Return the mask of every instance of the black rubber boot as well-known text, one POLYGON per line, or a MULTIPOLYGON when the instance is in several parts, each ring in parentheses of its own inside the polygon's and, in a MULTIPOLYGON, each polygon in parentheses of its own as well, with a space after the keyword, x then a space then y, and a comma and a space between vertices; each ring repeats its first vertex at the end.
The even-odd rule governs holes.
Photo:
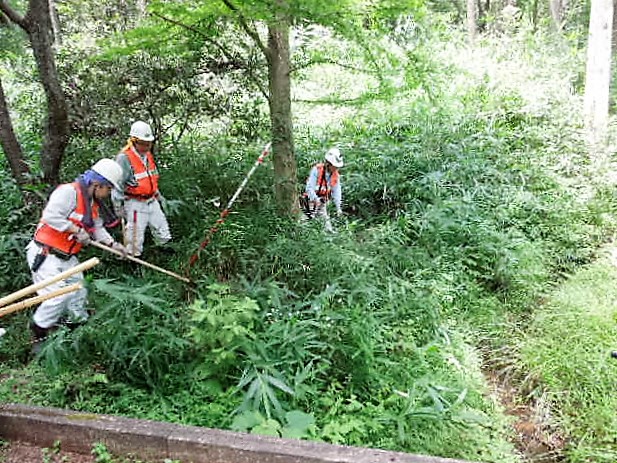
POLYGON ((31 354, 35 356, 41 352, 42 344, 46 339, 50 333, 51 330, 47 328, 43 328, 39 326, 33 321, 31 321, 30 326, 31 331, 33 336, 32 343, 31 354))

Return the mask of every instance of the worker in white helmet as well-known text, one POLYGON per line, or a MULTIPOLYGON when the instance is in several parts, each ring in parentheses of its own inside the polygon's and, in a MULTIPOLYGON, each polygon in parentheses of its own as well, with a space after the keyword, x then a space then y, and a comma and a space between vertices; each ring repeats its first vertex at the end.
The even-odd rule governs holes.
POLYGON ((164 244, 171 240, 171 234, 168 222, 163 210, 166 209, 166 201, 158 188, 159 174, 151 149, 153 144, 154 137, 151 127, 146 122, 137 121, 132 124, 127 144, 118 155, 116 160, 123 170, 123 188, 121 192, 114 192, 113 200, 116 213, 125 220, 124 235, 124 242, 131 255, 138 256, 142 254, 146 229, 149 228, 157 244, 164 244))
MULTIPOLYGON (((119 188, 122 177, 122 168, 112 159, 101 159, 72 183, 59 185, 51 195, 43 211, 32 241, 27 245, 27 260, 35 284, 53 277, 79 264, 77 256, 81 249, 93 239, 109 246, 126 255, 126 248, 120 243, 116 242, 106 230, 99 214, 99 203, 110 195, 113 188, 119 188)), ((47 337, 48 333, 62 322, 71 328, 86 322, 88 315, 85 306, 87 290, 83 288, 78 291, 55 297, 43 302, 34 313, 31 324, 34 340, 33 352, 37 352, 41 341, 47 337)), ((81 272, 38 290, 38 295, 45 295, 69 285, 83 281, 84 277, 81 272)))
POLYGON ((338 148, 330 148, 326 153, 324 161, 316 164, 311 170, 308 178, 306 182, 305 193, 301 200, 301 206, 305 218, 311 219, 316 217, 321 218, 324 222, 324 226, 327 231, 334 231, 329 218, 327 206, 331 199, 335 206, 338 215, 342 215, 342 193, 341 180, 339 170, 344 164, 342 154, 338 148))

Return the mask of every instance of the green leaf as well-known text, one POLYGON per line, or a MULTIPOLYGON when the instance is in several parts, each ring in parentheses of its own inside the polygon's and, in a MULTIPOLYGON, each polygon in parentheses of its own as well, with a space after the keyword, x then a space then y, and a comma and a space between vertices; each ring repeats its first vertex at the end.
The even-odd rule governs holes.
POLYGON ((299 410, 293 410, 285 413, 285 419, 287 423, 287 427, 299 430, 303 432, 307 430, 310 426, 315 424, 315 419, 312 414, 308 414, 299 410))
POLYGON ((257 411, 251 410, 247 410, 237 415, 236 415, 231 425, 231 429, 237 431, 248 431, 256 426, 265 422, 265 418, 257 411))
POLYGON ((263 422, 251 430, 251 434, 256 434, 273 436, 280 437, 281 426, 279 422, 273 419, 268 419, 263 422))

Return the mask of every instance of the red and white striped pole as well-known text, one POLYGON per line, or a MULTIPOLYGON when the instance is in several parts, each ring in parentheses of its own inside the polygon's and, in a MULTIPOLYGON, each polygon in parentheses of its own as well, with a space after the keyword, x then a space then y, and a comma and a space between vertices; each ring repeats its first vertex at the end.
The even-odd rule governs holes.
POLYGON ((206 237, 201 243, 197 251, 191 256, 186 272, 188 274, 191 268, 199 258, 199 253, 208 245, 211 240, 213 235, 217 232, 220 226, 222 226, 234 203, 246 185, 256 169, 262 164, 265 158, 270 153, 271 143, 267 143, 264 147, 260 155, 234 194, 228 202, 225 208, 221 213, 219 218, 211 228, 210 228, 206 237))

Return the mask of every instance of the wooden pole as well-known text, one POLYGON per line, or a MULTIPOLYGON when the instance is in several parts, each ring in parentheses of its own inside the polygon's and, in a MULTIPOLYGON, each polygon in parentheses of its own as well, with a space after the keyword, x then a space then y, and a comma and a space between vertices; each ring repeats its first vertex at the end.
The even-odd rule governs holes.
POLYGON ((135 208, 133 211, 133 224, 132 245, 132 258, 133 256, 134 258, 137 253, 137 211, 135 208))
POLYGON ((25 288, 0 299, 0 307, 4 306, 27 295, 35 292, 42 288, 80 272, 91 268, 100 262, 99 258, 94 257, 82 263, 81 263, 74 267, 54 276, 35 284, 29 286, 25 288))
POLYGON ((145 261, 129 255, 124 255, 123 253, 103 244, 95 241, 91 241, 90 245, 114 254, 119 257, 135 262, 139 264, 160 272, 168 275, 180 280, 188 283, 192 283, 191 280, 173 272, 167 270, 145 261))
POLYGON ((76 291, 83 287, 81 283, 76 283, 62 288, 45 295, 38 296, 24 300, 14 304, 3 307, 0 310, 0 317, 2 317, 9 314, 38 304, 52 298, 76 291))

